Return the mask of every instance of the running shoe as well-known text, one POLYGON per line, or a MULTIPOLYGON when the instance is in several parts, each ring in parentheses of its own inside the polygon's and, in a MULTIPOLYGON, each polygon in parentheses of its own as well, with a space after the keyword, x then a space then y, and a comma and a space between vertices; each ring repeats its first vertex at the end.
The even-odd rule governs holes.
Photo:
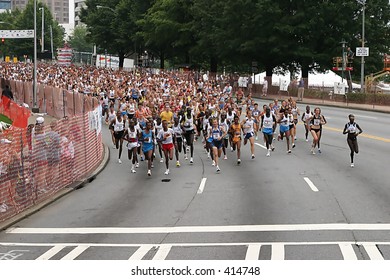
POLYGON ((351 163, 351 168, 354 168, 354 163, 351 163))
POLYGON ((308 142, 308 139, 306 137, 305 141, 308 142))
POLYGON ((152 162, 151 164, 151 168, 154 168, 154 164, 152 162))
POLYGON ((208 160, 210 158, 210 154, 208 152, 207 156, 208 160))
POLYGON ((167 169, 164 174, 167 175, 169 175, 169 169, 167 169))
POLYGON ((112 145, 114 146, 111 148, 116 149, 116 145, 112 145))
POLYGON ((253 153, 251 157, 253 159, 255 159, 255 155, 253 153))
POLYGON ((185 156, 185 160, 188 160, 188 157, 186 153, 185 156))
POLYGON ((137 168, 139 168, 139 163, 137 162, 135 166, 137 168))
POLYGON ((231 152, 235 151, 234 150, 233 147, 230 148, 231 152))
POLYGON ((269 149, 266 155, 268 157, 270 157, 271 153, 271 150, 269 149))
POLYGON ((320 148, 319 150, 318 148, 318 153, 322 153, 320 148))
POLYGON ((216 164, 214 160, 213 159, 212 166, 215 166, 216 164))
POLYGON ((144 157, 142 155, 140 158, 141 161, 144 161, 144 157))
POLYGON ((136 173, 136 171, 133 167, 131 170, 132 173, 136 173))
POLYGON ((164 161, 162 157, 160 160, 160 163, 163 163, 164 161))
POLYGON ((275 149, 275 147, 271 146, 272 153, 275 149))
POLYGON ((315 154, 314 147, 313 149, 312 147, 311 152, 314 156, 315 154))
POLYGON ((180 167, 180 162, 178 160, 176 163, 177 168, 178 167, 180 167))
POLYGON ((292 143, 292 148, 295 148, 296 147, 295 142, 293 145, 292 143))
POLYGON ((122 163, 121 159, 118 159, 118 163, 121 164, 122 164, 122 163))
POLYGON ((291 150, 288 150, 287 153, 290 154, 291 154, 291 150))
POLYGON ((151 174, 151 170, 148 170, 148 174, 147 172, 148 176, 149 176, 153 175, 151 174))
POLYGON ((240 165, 241 161, 241 159, 238 159, 237 162, 238 165, 240 165))
POLYGON ((225 155, 224 158, 224 160, 227 160, 227 155, 225 155))
POLYGON ((216 166, 216 172, 220 172, 221 171, 219 167, 220 166, 216 166))
POLYGON ((256 142, 258 140, 258 136, 256 136, 255 138, 256 142))
POLYGON ((190 158, 190 163, 193 164, 194 160, 193 162, 193 158, 190 158))
POLYGON ((297 137, 295 135, 294 140, 297 140, 297 137))

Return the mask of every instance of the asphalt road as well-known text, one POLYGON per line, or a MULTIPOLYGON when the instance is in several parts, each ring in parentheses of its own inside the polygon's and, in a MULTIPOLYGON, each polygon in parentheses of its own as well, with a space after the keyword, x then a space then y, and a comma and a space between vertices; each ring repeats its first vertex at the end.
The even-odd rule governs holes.
MULTIPOLYGON (((256 159, 250 159, 249 146, 243 147, 242 164, 237 167, 235 154, 228 151, 228 160, 220 160, 221 173, 217 174, 200 143, 196 143, 194 165, 182 159, 181 168, 176 168, 172 160, 171 175, 164 176, 165 165, 156 161, 152 178, 146 175, 146 165, 142 163, 136 174, 130 174, 130 163, 125 152, 122 165, 116 163, 117 151, 111 148, 111 159, 105 170, 91 183, 84 188, 71 193, 0 234, 0 259, 96 259, 114 260, 137 259, 228 259, 238 260, 249 259, 323 260, 362 259, 390 259, 390 179, 388 158, 390 141, 390 119, 388 114, 323 107, 322 112, 328 120, 321 142, 322 154, 310 155, 310 143, 304 141, 304 129, 301 122, 298 126, 298 139, 291 155, 287 155, 285 142, 275 142, 276 149, 268 159, 260 136, 256 144, 256 159), (359 137, 360 153, 355 160, 355 168, 350 168, 349 151, 345 136, 341 133, 350 113, 354 113, 357 122, 365 132, 359 137), (170 183, 161 181, 170 178, 170 183)), ((106 142, 111 147, 108 130, 103 131, 106 142)))

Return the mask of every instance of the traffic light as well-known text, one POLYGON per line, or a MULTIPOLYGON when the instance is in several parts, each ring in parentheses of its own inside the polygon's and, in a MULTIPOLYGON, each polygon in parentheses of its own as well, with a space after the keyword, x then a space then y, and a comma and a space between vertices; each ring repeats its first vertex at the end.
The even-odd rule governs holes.
POLYGON ((5 43, 5 39, 3 37, 1 41, 2 43, 3 45, 5 43))

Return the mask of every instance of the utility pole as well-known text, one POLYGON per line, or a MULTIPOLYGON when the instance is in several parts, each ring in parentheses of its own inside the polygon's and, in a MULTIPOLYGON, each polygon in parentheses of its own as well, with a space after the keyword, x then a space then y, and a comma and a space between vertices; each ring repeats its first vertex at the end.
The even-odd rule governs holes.
POLYGON ((54 60, 54 53, 53 38, 53 29, 51 24, 50 26, 50 30, 51 42, 51 46, 52 60, 54 60))
POLYGON ((42 30, 40 31, 42 31, 41 35, 42 33, 41 38, 42 38, 41 51, 43 54, 44 50, 44 7, 42 7, 38 9, 42 11, 42 30))
MULTIPOLYGON (((366 0, 361 0, 360 4, 361 3, 363 7, 362 10, 362 48, 366 47, 365 46, 365 10, 366 0)), ((363 93, 365 92, 364 85, 364 81, 365 63, 365 59, 363 55, 361 58, 361 92, 363 93)))
POLYGON ((37 0, 34 0, 34 69, 33 74, 34 78, 33 79, 33 105, 32 112, 35 113, 39 113, 39 109, 37 106, 37 0))

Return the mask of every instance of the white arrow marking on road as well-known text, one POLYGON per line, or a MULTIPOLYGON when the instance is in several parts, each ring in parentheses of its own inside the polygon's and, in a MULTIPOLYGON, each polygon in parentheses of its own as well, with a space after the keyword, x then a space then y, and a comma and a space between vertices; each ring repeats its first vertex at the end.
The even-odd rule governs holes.
POLYGON ((384 258, 377 247, 374 243, 370 243, 372 244, 364 244, 363 246, 369 256, 371 260, 384 260, 384 258))
POLYGON ((159 246, 159 248, 154 257, 153 260, 165 260, 169 253, 172 247, 171 245, 164 245, 166 244, 159 246))
POLYGON ((79 245, 60 260, 74 260, 76 258, 86 250, 90 247, 89 246, 83 245, 79 245))
POLYGON ((200 184, 200 186, 197 192, 197 194, 202 194, 204 190, 207 179, 208 178, 203 178, 200 184))
POLYGON ((353 248, 353 245, 351 244, 339 244, 340 249, 342 253, 344 260, 357 260, 357 257, 353 248))
POLYGON ((143 245, 128 259, 131 260, 142 260, 142 259, 150 250, 153 246, 149 245, 143 245))
POLYGON ((306 177, 304 177, 304 179, 309 186, 312 190, 312 191, 316 192, 320 191, 318 189, 310 179, 306 177))
POLYGON ((261 244, 250 244, 247 249, 245 260, 257 260, 259 259, 259 255, 261 247, 261 244))
POLYGON ((272 244, 271 249, 272 247, 271 254, 271 260, 284 260, 285 258, 285 253, 284 244, 282 243, 278 243, 276 244, 272 244))
POLYGON ((262 148, 267 150, 267 148, 265 146, 258 143, 256 143, 254 144, 262 148))
POLYGON ((58 246, 55 246, 46 252, 36 259, 37 260, 48 260, 58 253, 59 252, 67 246, 60 245, 56 245, 58 246))

